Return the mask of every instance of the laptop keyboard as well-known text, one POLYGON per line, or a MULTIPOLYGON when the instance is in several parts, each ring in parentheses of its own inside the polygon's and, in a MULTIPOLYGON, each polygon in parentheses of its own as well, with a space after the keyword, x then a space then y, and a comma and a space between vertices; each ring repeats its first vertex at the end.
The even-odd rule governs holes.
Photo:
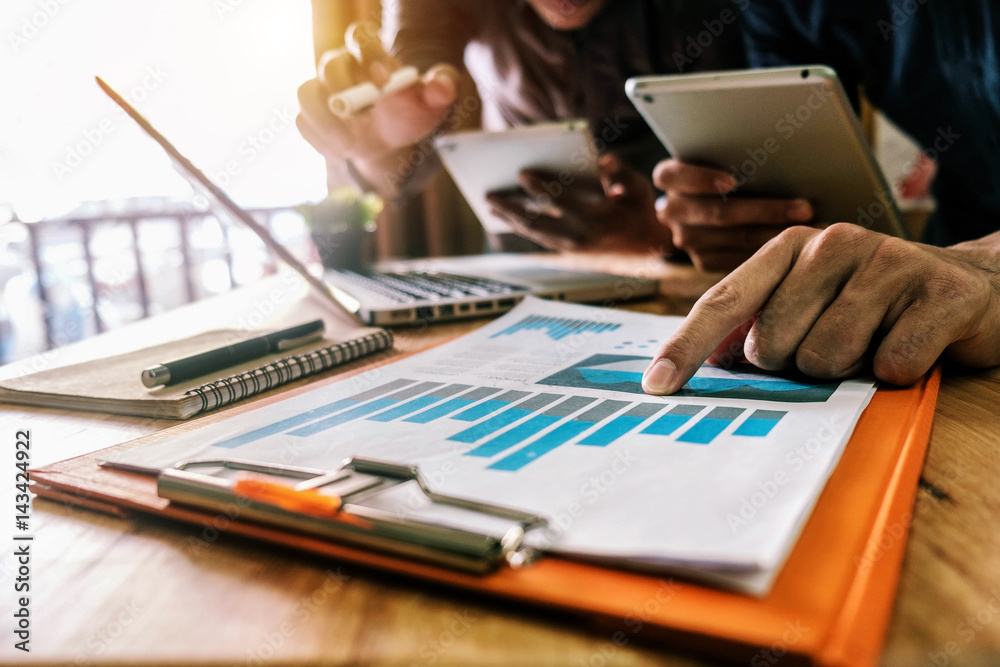
POLYGON ((409 271, 405 272, 369 272, 337 271, 338 275, 347 281, 401 303, 473 297, 489 297, 502 295, 526 293, 528 289, 522 286, 476 277, 436 272, 409 271))

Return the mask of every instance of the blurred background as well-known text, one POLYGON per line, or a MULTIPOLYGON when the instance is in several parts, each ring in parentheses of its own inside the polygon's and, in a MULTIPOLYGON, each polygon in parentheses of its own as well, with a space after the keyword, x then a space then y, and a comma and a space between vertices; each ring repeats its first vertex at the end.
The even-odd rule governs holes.
MULTIPOLYGON (((294 125, 297 86, 314 76, 316 53, 343 43, 343 31, 352 20, 380 21, 380 3, 364 0, 5 0, 0 11, 0 89, 6 93, 0 109, 0 363, 8 363, 258 279, 276 268, 253 233, 214 213, 173 168, 161 150, 99 90, 93 79, 98 74, 125 97, 198 166, 242 206, 252 210, 298 257, 317 259, 297 205, 323 199, 328 191, 324 161, 300 136, 294 125)), ((379 221, 378 256, 385 257, 477 252, 483 245, 478 225, 446 182, 417 199, 389 202, 379 221), (427 230, 428 218, 453 221, 450 227, 427 230)))
MULTIPOLYGON (((252 232, 215 213, 171 166, 162 151, 98 89, 93 76, 100 75, 136 107, 187 156, 302 259, 319 260, 297 206, 327 197, 328 180, 323 159, 302 139, 294 125, 297 86, 314 76, 317 54, 343 44, 343 33, 351 21, 381 23, 381 3, 371 0, 4 0, 0 13, 0 89, 6 94, 0 108, 0 364, 21 359, 258 279, 275 271, 276 265, 252 232)), ((422 194, 387 202, 377 221, 376 258, 452 255, 482 251, 482 229, 443 171, 422 194)), ((922 221, 931 205, 926 193, 935 167, 913 144, 869 107, 862 116, 877 153, 906 210, 922 221)))

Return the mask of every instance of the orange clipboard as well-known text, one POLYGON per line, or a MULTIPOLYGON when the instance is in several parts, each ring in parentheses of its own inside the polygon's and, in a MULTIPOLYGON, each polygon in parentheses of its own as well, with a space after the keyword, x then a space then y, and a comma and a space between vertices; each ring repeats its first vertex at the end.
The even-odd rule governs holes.
MULTIPOLYGON (((894 600, 917 485, 931 428, 940 380, 939 367, 911 388, 879 388, 861 417, 838 464, 770 593, 761 599, 714 589, 677 579, 630 572, 546 555, 530 565, 479 575, 238 518, 229 525, 230 532, 364 566, 396 572, 474 592, 560 610, 591 620, 614 638, 641 639, 723 658, 771 664, 778 657, 811 665, 863 667, 877 663, 894 600)), ((215 514, 159 497, 155 478, 100 468, 97 463, 119 453, 315 388, 310 386, 201 420, 180 425, 134 441, 31 471, 36 494, 121 514, 122 510, 153 514, 207 526, 215 514)))

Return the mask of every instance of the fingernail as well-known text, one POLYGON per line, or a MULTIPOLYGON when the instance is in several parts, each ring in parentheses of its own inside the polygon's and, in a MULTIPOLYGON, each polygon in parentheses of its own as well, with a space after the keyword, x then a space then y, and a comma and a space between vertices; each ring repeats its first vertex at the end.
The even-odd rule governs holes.
POLYGON ((656 361, 647 368, 642 379, 642 386, 645 391, 650 394, 663 394, 669 391, 676 375, 677 371, 675 364, 669 359, 664 358, 656 361))
POLYGON ((800 199, 792 202, 787 209, 787 215, 790 220, 802 222, 809 221, 813 216, 813 210, 811 204, 806 200, 800 199))
POLYGON ((715 182, 715 186, 719 193, 728 193, 736 187, 736 180, 731 176, 727 175, 716 178, 715 182))

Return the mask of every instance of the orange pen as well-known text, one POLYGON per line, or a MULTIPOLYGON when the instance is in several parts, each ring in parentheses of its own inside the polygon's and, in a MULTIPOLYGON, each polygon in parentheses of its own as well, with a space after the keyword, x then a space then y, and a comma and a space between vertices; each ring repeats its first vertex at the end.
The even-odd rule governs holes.
POLYGON ((314 489, 298 490, 283 484, 271 482, 264 478, 250 475, 236 480, 233 490, 236 495, 260 502, 276 506, 288 511, 341 521, 366 529, 372 527, 370 522, 342 511, 343 503, 342 498, 338 496, 325 495, 314 489))

